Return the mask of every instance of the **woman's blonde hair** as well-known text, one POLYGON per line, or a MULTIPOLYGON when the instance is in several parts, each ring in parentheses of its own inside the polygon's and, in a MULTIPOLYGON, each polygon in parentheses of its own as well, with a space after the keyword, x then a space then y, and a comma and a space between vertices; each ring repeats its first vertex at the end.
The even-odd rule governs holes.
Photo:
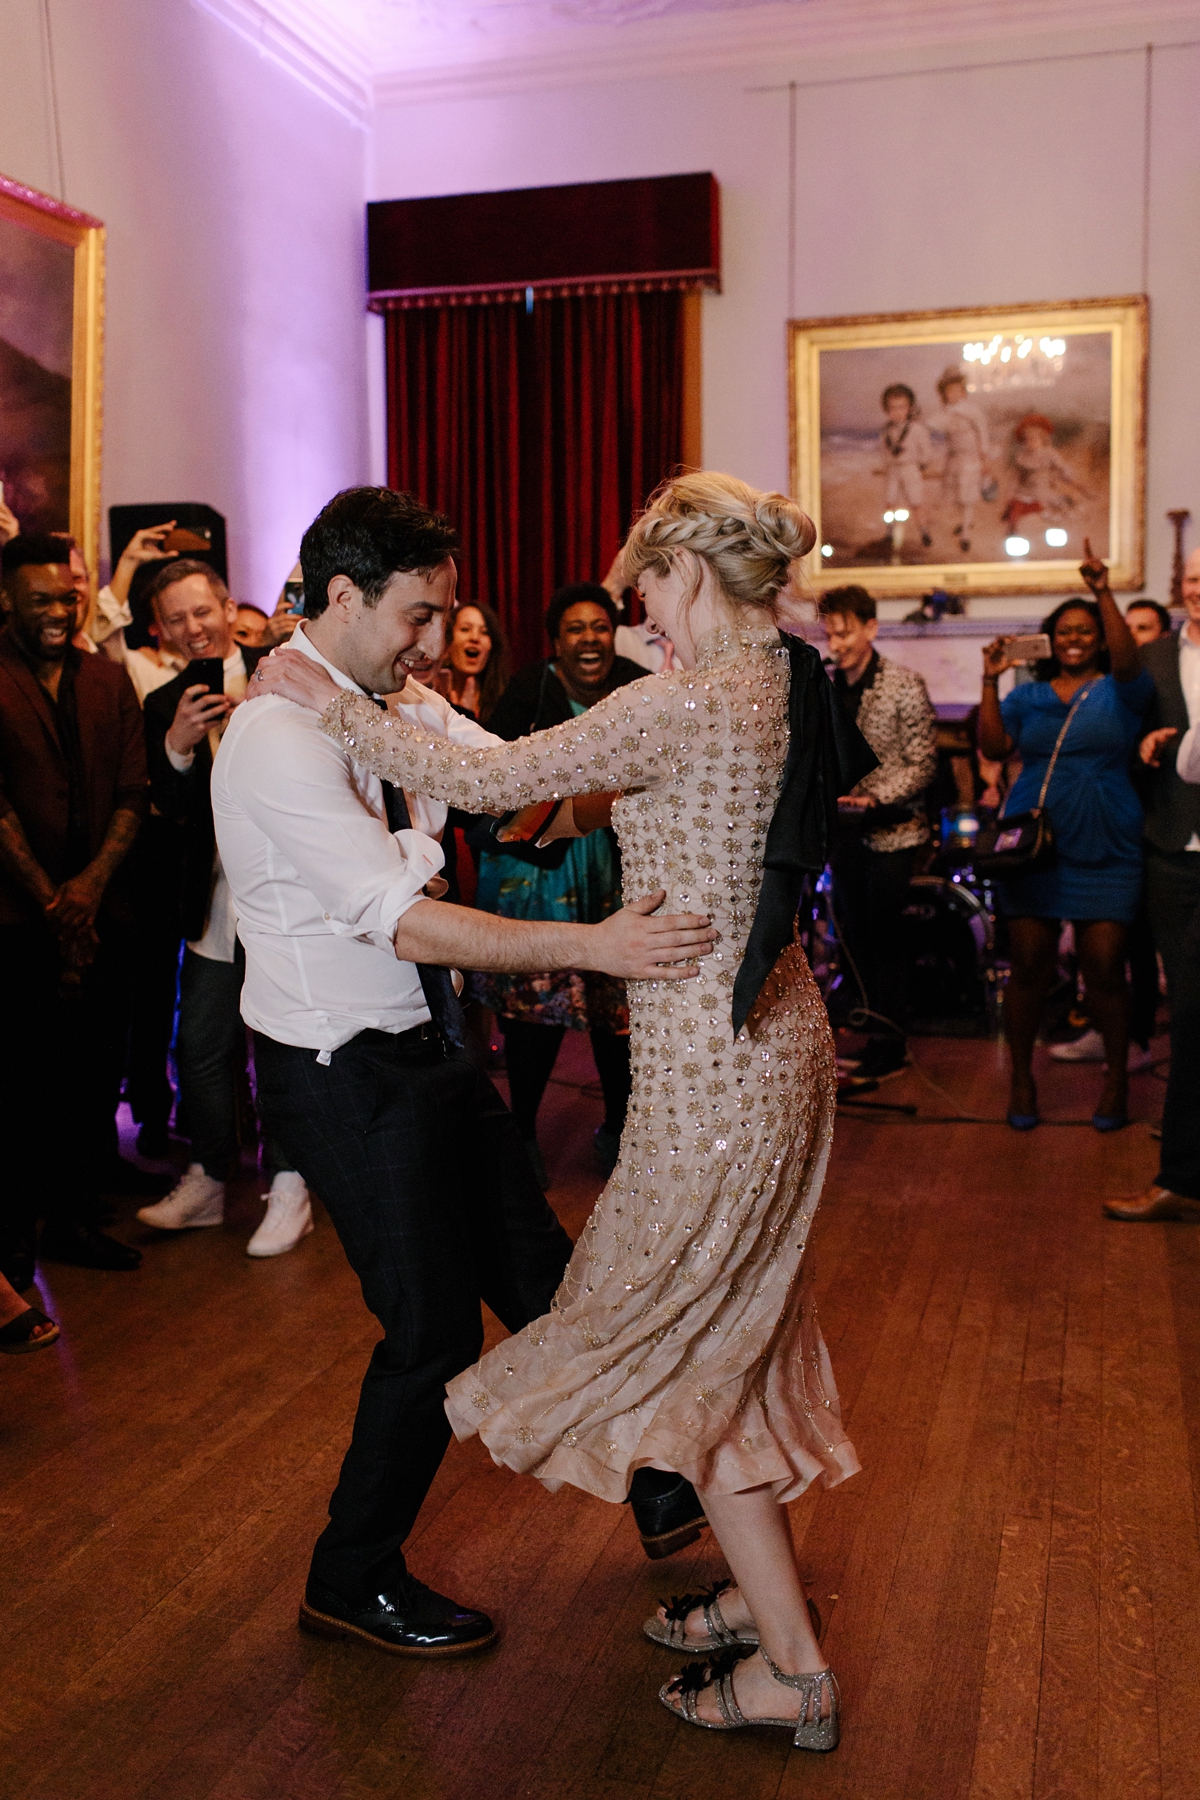
POLYGON ((625 580, 634 585, 646 569, 667 576, 682 551, 689 551, 708 565, 721 591, 735 604, 773 609, 779 593, 787 586, 791 564, 812 549, 817 535, 811 519, 791 500, 779 492, 761 492, 729 474, 703 470, 670 479, 657 490, 631 530, 623 552, 625 580))

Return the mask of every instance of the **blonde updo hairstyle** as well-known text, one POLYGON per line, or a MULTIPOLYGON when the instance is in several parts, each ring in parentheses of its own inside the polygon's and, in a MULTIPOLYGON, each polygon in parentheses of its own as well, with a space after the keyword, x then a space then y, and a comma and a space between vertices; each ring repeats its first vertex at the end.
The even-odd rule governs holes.
MULTIPOLYGON (((759 491, 733 476, 716 471, 699 471, 670 479, 655 492, 630 532, 623 552, 625 580, 633 586, 647 569, 665 578, 686 550, 707 565, 734 618, 742 607, 764 608, 774 616, 779 595, 788 585, 791 565, 813 548, 817 535, 811 519, 790 499, 781 493, 759 491)), ((697 598, 701 578, 698 572, 690 599, 697 598)))

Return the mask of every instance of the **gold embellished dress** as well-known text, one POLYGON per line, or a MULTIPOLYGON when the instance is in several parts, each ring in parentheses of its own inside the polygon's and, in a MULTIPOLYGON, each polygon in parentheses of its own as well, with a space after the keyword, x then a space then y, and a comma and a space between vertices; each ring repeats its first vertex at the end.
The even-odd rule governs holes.
POLYGON ((552 1490, 565 1481, 610 1501, 624 1500, 633 1471, 644 1465, 679 1472, 698 1486, 731 1493, 770 1483, 781 1501, 797 1497, 815 1479, 834 1486, 860 1467, 842 1427, 834 1379, 803 1269, 805 1244, 820 1195, 832 1134, 835 1098, 833 1045, 825 1011, 799 944, 784 949, 736 1041, 731 1024, 732 989, 756 909, 763 851, 788 748, 789 661, 777 633, 720 628, 700 641, 696 669, 647 677, 615 692, 575 721, 496 748, 470 749, 431 737, 349 692, 329 704, 321 726, 380 776, 468 811, 497 812, 553 795, 621 790, 612 817, 621 845, 626 899, 666 889, 665 912, 707 912, 718 938, 697 979, 630 982, 633 1090, 618 1163, 578 1243, 551 1312, 508 1339, 448 1385, 447 1412, 459 1438, 478 1433, 496 1462, 535 1475, 552 1490))

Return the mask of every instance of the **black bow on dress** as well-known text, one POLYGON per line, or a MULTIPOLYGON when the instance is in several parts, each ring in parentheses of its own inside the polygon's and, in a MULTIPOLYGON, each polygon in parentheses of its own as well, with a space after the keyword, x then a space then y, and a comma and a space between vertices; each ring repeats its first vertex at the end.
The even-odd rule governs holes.
POLYGON ((781 633, 792 666, 788 704, 790 739, 780 791, 766 837, 762 886, 745 953, 733 988, 733 1026, 735 1038, 743 1027, 775 962, 794 936, 795 921, 805 875, 821 873, 826 864, 837 816, 837 802, 879 763, 857 726, 841 711, 817 650, 797 635, 781 633))

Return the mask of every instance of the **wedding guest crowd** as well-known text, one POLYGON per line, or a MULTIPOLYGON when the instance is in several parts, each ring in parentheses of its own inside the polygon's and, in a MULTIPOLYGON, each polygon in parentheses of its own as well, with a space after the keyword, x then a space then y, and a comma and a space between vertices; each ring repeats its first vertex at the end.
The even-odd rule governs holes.
MULTIPOLYGON (((0 1205, 0 1269, 14 1292, 29 1282, 37 1254, 110 1270, 135 1270, 142 1256, 107 1233, 112 1195, 137 1195, 141 1222, 167 1232, 222 1224, 228 1181, 256 1125, 240 1000, 244 957, 214 835, 209 780, 219 739, 259 660, 294 630, 303 589, 295 569, 272 614, 234 598, 196 540, 170 520, 133 534, 94 600, 86 562, 67 534, 22 535, 2 510, 4 631, 0 634, 0 993, 24 1031, 7 1034, 0 1058, 12 1106, 33 1127, 13 1136, 0 1205), (169 1161, 175 1131, 191 1145, 188 1166, 175 1185, 120 1158, 114 1119, 123 1083, 144 1157, 169 1161), (59 1127, 60 1093, 70 1094, 71 1131, 59 1127), (63 1077, 50 1092, 37 1072, 50 1065, 63 1077)), ((1146 1194, 1107 1209, 1124 1220, 1184 1216, 1200 1202, 1189 1085, 1197 1074, 1197 935, 1200 924, 1200 551, 1185 565, 1183 629, 1157 601, 1135 599, 1122 617, 1097 558, 1083 565, 1091 596, 1065 600, 1044 622, 1052 654, 1000 702, 1008 641, 988 646, 978 726, 978 790, 985 805, 1011 765, 1019 771, 1003 805, 1010 816, 1044 804, 1056 841, 1054 866, 1000 881, 996 892, 1012 958, 1003 1017, 1013 1071, 1007 1121, 1021 1131, 1040 1123, 1032 1060, 1063 921, 1070 921, 1086 992, 1088 1029, 1050 1052, 1057 1060, 1107 1063, 1092 1123, 1105 1132, 1127 1123, 1127 1073, 1151 1062, 1161 960, 1171 1015, 1172 1055, 1162 1167, 1146 1194)), ((848 1063, 851 1084, 872 1085, 902 1071, 908 1058, 903 913, 913 880, 932 854, 928 802, 937 756, 934 710, 921 677, 879 653, 877 606, 864 587, 827 591, 817 606, 838 704, 871 744, 880 765, 839 802, 840 832, 831 852, 833 910, 866 1044, 848 1063)), ((672 664, 673 647, 653 618, 623 625, 619 566, 602 583, 576 582, 556 592, 545 616, 550 655, 512 675, 500 618, 470 597, 455 610, 442 661, 425 679, 459 711, 510 742, 578 716, 615 689, 672 664)), ((468 997, 500 1031, 513 1113, 538 1179, 548 1181, 537 1133, 538 1112, 567 1030, 587 1031, 605 1103, 594 1146, 603 1170, 615 1162, 631 1086, 625 984, 612 976, 570 971, 468 976, 468 997)), ((540 843, 545 817, 528 831, 451 812, 444 845, 451 896, 505 918, 596 923, 620 906, 620 861, 608 794, 574 802, 593 829, 540 843)), ((246 1247, 254 1257, 291 1251, 313 1227, 306 1185, 268 1135, 262 1145, 267 1214, 246 1247)), ((0 1350, 15 1317, 21 1349, 52 1341, 53 1322, 29 1323, 0 1284, 0 1350)))

